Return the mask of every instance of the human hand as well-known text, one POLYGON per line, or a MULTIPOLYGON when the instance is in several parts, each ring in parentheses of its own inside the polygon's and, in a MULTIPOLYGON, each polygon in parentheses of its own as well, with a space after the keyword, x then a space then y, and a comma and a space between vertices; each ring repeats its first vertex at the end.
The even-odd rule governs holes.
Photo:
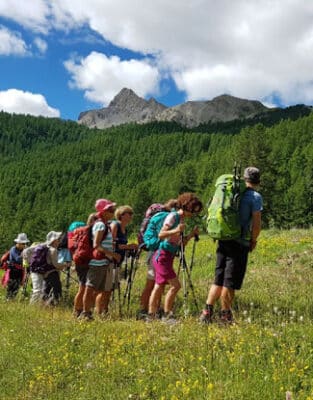
POLYGON ((180 223, 177 227, 179 233, 183 232, 185 228, 185 223, 180 223))
POLYGON ((251 252, 256 248, 257 242, 256 240, 250 240, 250 242, 249 251, 251 252))
POLYGON ((115 262, 119 263, 121 259, 121 255, 117 253, 113 253, 113 257, 112 257, 115 262))

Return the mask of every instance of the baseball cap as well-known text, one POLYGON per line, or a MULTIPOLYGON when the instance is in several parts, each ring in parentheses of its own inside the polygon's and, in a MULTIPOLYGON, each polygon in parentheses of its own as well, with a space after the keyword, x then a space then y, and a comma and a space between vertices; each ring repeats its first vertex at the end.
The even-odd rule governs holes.
POLYGON ((249 182, 253 184, 259 184, 260 182, 260 172, 258 168, 254 167, 247 167, 244 171, 244 179, 249 182))

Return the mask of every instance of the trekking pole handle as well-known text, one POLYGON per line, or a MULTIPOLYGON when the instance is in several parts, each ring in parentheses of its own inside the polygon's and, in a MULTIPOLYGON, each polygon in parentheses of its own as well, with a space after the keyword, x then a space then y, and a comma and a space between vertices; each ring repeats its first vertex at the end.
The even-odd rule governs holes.
POLYGON ((194 235, 194 239, 197 243, 200 239, 198 234, 197 234, 194 235))

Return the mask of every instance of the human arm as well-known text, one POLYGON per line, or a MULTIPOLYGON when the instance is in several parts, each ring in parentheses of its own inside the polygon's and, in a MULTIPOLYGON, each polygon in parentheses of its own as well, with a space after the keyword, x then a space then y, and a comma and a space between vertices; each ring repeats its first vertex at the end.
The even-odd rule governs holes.
POLYGON ((250 251, 253 251, 255 248, 257 244, 257 239, 260 233, 261 229, 261 211, 255 211, 252 213, 251 228, 251 232, 250 247, 250 251))
MULTIPOLYGON (((107 229, 104 224, 98 226, 100 227, 94 232, 94 236, 93 245, 94 249, 101 253, 107 258, 114 261, 119 262, 120 260, 120 255, 110 250, 106 249, 102 247, 101 243, 104 238, 105 232, 107 232, 107 229)), ((112 239, 114 242, 114 237, 112 232, 112 239)))
POLYGON ((55 247, 49 246, 49 250, 47 258, 47 262, 55 267, 55 269, 60 270, 62 270, 68 267, 70 263, 66 262, 60 263, 58 261, 58 251, 55 247))
POLYGON ((164 224, 159 233, 159 235, 158 235, 161 240, 163 240, 172 236, 177 235, 184 231, 185 225, 184 223, 180 223, 174 228, 170 229, 170 226, 166 224, 164 224))
POLYGON ((190 239, 194 238, 193 237, 197 240, 199 240, 199 230, 198 226, 195 226, 191 231, 185 238, 184 236, 184 245, 186 245, 190 239))

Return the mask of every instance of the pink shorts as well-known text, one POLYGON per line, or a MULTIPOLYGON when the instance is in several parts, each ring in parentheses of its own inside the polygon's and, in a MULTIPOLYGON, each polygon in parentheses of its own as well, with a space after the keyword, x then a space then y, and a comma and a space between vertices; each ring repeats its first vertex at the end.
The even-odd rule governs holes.
POLYGON ((176 274, 173 268, 173 264, 175 255, 165 250, 158 250, 154 253, 153 258, 153 265, 155 269, 155 282, 160 285, 166 284, 169 280, 176 278, 176 274))

